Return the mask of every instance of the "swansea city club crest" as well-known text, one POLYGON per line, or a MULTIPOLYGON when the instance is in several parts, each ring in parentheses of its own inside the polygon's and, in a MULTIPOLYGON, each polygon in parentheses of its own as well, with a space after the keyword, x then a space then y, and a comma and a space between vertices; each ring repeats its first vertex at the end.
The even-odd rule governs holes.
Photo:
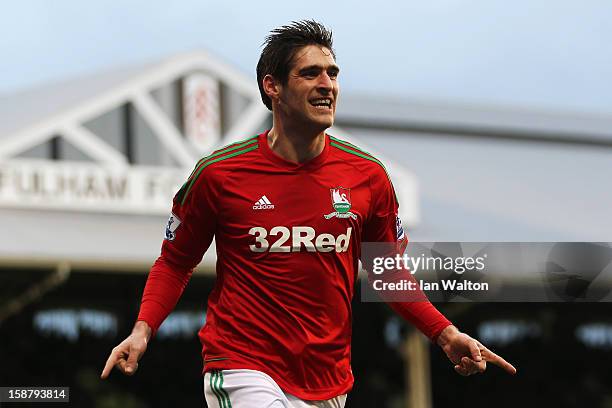
POLYGON ((335 217, 340 218, 350 218, 357 219, 356 215, 350 211, 351 207, 350 193, 350 189, 341 187, 339 187, 330 189, 332 206, 335 211, 323 216, 327 219, 335 217))

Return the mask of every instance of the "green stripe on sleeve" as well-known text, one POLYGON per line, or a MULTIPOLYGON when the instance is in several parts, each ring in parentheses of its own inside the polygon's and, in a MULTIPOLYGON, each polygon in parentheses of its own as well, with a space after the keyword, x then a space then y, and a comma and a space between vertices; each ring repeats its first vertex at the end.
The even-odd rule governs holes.
POLYGON ((354 150, 352 150, 345 146, 332 142, 330 145, 346 152, 376 163, 381 166, 387 175, 389 177, 388 173, 384 165, 379 160, 375 158, 354 150))
POLYGON ((231 151, 250 145, 257 142, 258 135, 248 139, 231 144, 220 149, 212 153, 212 154, 201 159, 198 162, 190 176, 191 177, 196 171, 201 164, 208 160, 231 151))
POLYGON ((234 157, 247 153, 254 150, 258 149, 258 145, 256 144, 249 147, 224 156, 218 157, 212 160, 206 162, 202 164, 192 177, 190 181, 184 185, 179 192, 178 196, 180 203, 182 206, 185 202, 191 189, 201 173, 205 168, 212 164, 234 157), (182 197, 179 195, 182 191, 182 197))
POLYGON ((375 156, 370 153, 351 143, 341 139, 339 139, 335 137, 330 135, 330 139, 335 142, 340 143, 347 146, 366 154, 373 158, 375 158, 375 156))
POLYGON ((210 155, 202 158, 197 162, 192 171, 177 193, 176 196, 179 201, 183 201, 182 200, 184 193, 192 178, 199 168, 203 163, 210 159, 231 151, 250 145, 257 142, 259 135, 257 135, 234 143, 223 147, 215 151, 210 155))

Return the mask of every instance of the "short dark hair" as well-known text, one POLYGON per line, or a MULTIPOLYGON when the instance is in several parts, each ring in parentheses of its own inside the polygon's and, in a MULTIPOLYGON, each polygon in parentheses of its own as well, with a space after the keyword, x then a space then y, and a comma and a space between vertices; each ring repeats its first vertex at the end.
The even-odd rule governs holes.
POLYGON ((289 73, 292 67, 294 54, 297 50, 308 45, 319 45, 328 48, 335 60, 335 53, 333 49, 332 31, 321 24, 313 20, 303 20, 301 21, 294 21, 290 24, 272 30, 263 43, 264 47, 261 54, 258 62, 256 71, 258 84, 262 100, 268 109, 272 111, 272 103, 271 99, 265 92, 263 88, 263 79, 268 73, 283 84, 287 83, 289 73))

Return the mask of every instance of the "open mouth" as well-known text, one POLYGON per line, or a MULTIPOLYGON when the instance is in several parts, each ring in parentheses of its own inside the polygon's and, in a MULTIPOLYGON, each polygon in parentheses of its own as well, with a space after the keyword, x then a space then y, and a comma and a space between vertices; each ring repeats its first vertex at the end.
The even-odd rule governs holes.
POLYGON ((311 105, 319 109, 331 109, 332 103, 331 99, 329 98, 318 98, 316 99, 312 99, 309 101, 311 105))

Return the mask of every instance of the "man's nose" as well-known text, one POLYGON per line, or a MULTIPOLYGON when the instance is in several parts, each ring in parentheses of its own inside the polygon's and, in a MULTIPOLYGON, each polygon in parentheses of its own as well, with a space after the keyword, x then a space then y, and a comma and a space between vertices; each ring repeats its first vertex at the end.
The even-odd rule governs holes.
POLYGON ((318 86, 321 90, 325 90, 327 92, 331 91, 331 90, 333 86, 333 82, 331 78, 328 74, 327 72, 323 72, 319 77, 319 82, 318 86))

